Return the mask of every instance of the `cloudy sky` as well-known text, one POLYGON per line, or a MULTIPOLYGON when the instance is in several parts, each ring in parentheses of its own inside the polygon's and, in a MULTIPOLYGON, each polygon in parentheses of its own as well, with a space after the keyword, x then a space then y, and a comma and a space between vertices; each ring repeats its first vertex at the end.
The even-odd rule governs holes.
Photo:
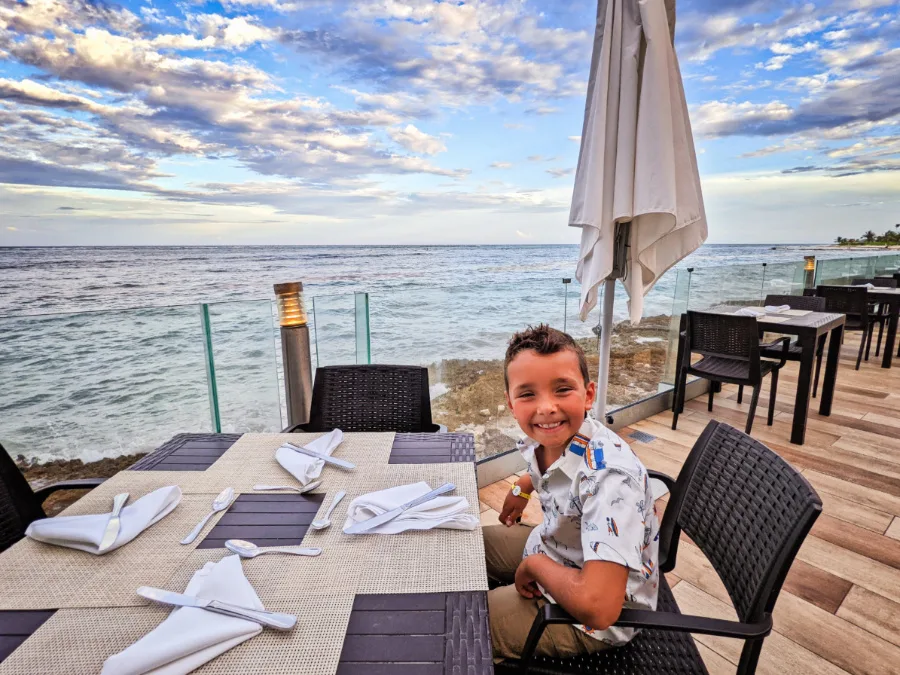
MULTIPOLYGON (((565 226, 579 142, 596 4, 590 0, 221 0, 137 0, 120 4, 85 0, 0 0, 0 246, 79 244, 576 243, 579 232, 565 226)), ((677 43, 694 130, 713 243, 829 241, 871 228, 880 233, 900 222, 900 5, 896 0, 679 0, 677 43)))

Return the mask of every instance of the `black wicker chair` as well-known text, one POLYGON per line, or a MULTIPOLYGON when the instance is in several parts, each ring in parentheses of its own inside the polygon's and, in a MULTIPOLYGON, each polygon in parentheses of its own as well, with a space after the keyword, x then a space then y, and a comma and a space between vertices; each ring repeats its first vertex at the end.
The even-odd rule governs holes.
POLYGON ((309 432, 327 431, 337 428, 349 432, 371 432, 390 431, 410 433, 440 431, 442 427, 432 422, 428 375, 427 368, 414 366, 378 365, 320 366, 316 371, 309 422, 289 428, 288 432, 304 431, 309 432))
POLYGON ((48 486, 36 492, 32 491, 27 481, 5 449, 0 444, 0 553, 24 537, 25 530, 32 521, 47 517, 41 505, 51 493, 66 489, 91 489, 101 484, 104 479, 82 479, 65 481, 48 486))
POLYGON ((661 573, 657 611, 624 609, 615 625, 643 629, 625 646, 575 658, 559 659, 533 654, 544 630, 550 624, 579 623, 558 605, 546 604, 534 621, 521 661, 498 664, 497 672, 521 672, 558 675, 565 673, 613 673, 625 675, 707 674, 707 670, 690 633, 707 634, 745 640, 736 674, 752 675, 755 671, 764 639, 772 630, 772 612, 784 581, 799 548, 823 508, 820 498, 803 476, 763 444, 724 423, 711 421, 695 444, 676 480, 651 470, 650 475, 666 483, 672 493, 659 531, 659 570, 664 573, 674 571, 681 531, 688 535, 710 561, 728 592, 738 616, 738 622, 681 614, 672 593, 661 573))
MULTIPOLYGON (((878 323, 878 335, 876 343, 875 357, 879 356, 882 342, 884 328, 889 319, 889 306, 882 303, 874 303, 870 302, 870 317, 873 323, 878 323)), ((855 279, 851 285, 862 285, 871 284, 876 287, 893 288, 898 288, 898 280, 885 278, 855 279)), ((874 330, 870 330, 867 342, 865 358, 868 360, 874 330)))
MULTIPOLYGON (((771 374, 772 378, 767 424, 773 424, 779 370, 785 364, 791 341, 787 336, 775 341, 781 343, 782 356, 779 363, 761 359, 758 323, 755 317, 688 311, 685 317, 683 350, 679 358, 673 407, 673 418, 672 429, 676 429, 678 417, 683 408, 685 391, 688 374, 709 380, 713 383, 727 383, 753 387, 753 392, 745 432, 751 432, 762 381, 766 375, 771 374), (691 364, 691 353, 700 353, 703 358, 691 364)), ((711 385, 709 391, 708 410, 712 411, 716 386, 711 385)))
MULTIPOLYGON (((877 316, 871 314, 868 299, 868 290, 860 286, 837 286, 819 285, 817 289, 817 295, 826 299, 826 311, 845 314, 846 320, 843 331, 861 331, 860 346, 855 369, 859 371, 864 353, 867 361, 871 334, 874 325, 877 321, 877 316)), ((821 354, 817 358, 817 368, 821 360, 821 354)))

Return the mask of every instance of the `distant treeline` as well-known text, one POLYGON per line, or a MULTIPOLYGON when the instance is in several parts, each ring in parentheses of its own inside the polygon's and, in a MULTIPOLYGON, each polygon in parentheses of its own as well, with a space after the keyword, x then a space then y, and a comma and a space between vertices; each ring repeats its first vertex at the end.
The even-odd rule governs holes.
POLYGON ((871 229, 858 238, 851 238, 837 237, 835 241, 837 245, 845 245, 849 246, 860 245, 900 245, 900 223, 894 226, 895 229, 886 231, 883 235, 878 235, 871 229))

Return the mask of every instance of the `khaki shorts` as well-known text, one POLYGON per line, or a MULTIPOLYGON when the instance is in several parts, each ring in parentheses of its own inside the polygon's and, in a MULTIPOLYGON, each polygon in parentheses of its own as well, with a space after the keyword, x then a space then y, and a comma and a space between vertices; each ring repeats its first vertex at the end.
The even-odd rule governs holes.
MULTIPOLYGON (((488 602, 490 626, 494 657, 498 660, 505 658, 519 658, 536 615, 547 601, 543 599, 528 599, 521 596, 514 586, 515 571, 521 561, 527 538, 533 527, 518 524, 511 527, 500 525, 484 527, 483 531, 488 577, 506 585, 488 592, 488 602)), ((555 657, 566 657, 599 651, 609 646, 593 638, 571 625, 554 624, 546 628, 537 647, 537 654, 555 657)))

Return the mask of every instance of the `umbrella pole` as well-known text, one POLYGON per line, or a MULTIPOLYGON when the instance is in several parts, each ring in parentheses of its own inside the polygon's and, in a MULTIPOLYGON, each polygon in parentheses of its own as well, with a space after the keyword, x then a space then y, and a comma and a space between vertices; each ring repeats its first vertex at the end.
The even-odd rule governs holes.
POLYGON ((595 418, 601 421, 605 421, 609 375, 611 332, 615 290, 615 279, 607 278, 604 283, 603 302, 601 321, 600 343, 598 348, 599 356, 599 364, 597 380, 597 393, 593 410, 595 418))

